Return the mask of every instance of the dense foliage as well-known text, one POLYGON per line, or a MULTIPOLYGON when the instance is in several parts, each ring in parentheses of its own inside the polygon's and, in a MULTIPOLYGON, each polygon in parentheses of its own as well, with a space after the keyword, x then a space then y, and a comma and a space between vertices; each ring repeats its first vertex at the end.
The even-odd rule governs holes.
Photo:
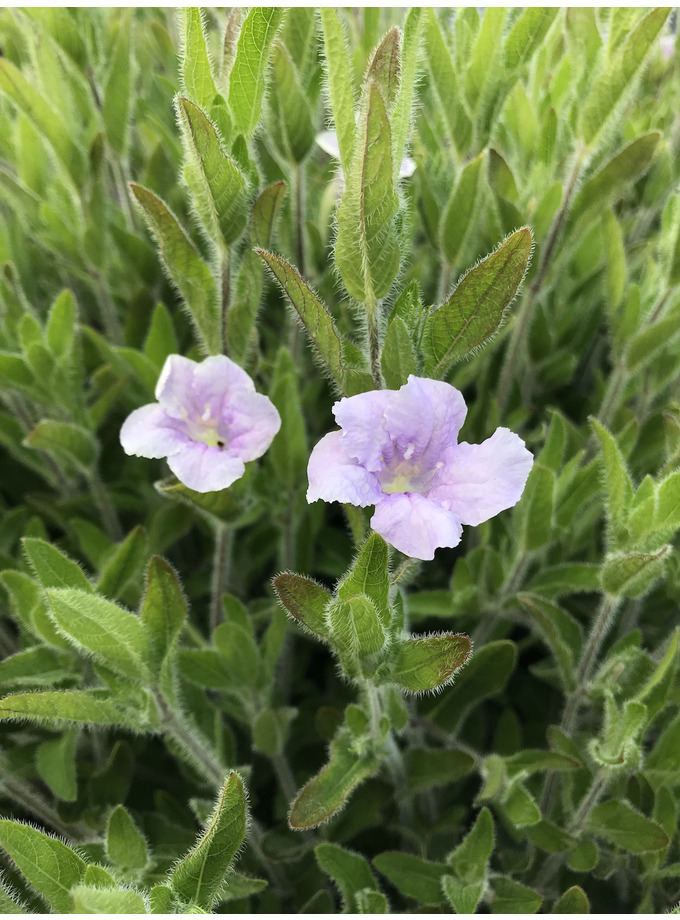
POLYGON ((6 9, 0 12, 0 740, 0 911, 110 912, 667 911, 680 900, 680 687, 678 642, 680 491, 680 176, 679 58, 667 9, 290 10, 6 9), (461 438, 478 444, 501 425, 519 433, 536 458, 522 500, 425 563, 403 556, 369 529, 370 509, 306 499, 308 458, 315 443, 335 426, 330 408, 340 396, 401 387, 410 375, 446 380, 462 391, 469 407, 461 438), (283 423, 269 450, 229 489, 199 494, 169 475, 164 461, 125 456, 118 434, 130 412, 152 402, 160 370, 171 353, 199 360, 221 352, 242 366, 277 408, 283 423), (315 141, 328 128, 337 133, 338 161, 315 141))

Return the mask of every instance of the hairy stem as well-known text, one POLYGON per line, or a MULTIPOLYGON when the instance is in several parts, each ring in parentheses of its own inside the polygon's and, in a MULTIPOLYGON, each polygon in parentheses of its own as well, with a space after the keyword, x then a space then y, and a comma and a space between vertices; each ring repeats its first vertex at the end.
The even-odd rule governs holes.
POLYGON ((227 771, 220 762, 216 753, 208 740, 199 736, 198 732, 188 726, 183 719, 172 707, 161 693, 155 693, 155 699, 161 720, 162 727, 166 733, 174 737, 209 783, 217 788, 221 788, 224 783, 227 771))
POLYGON ((111 502, 106 488, 99 476, 96 470, 90 470, 88 477, 88 482, 94 499, 100 510, 106 528, 110 536, 116 541, 122 540, 123 534, 116 510, 111 502))
POLYGON ((96 834, 82 822, 76 822, 70 825, 63 822, 56 811, 36 788, 19 778, 10 774, 8 770, 3 770, 3 775, 0 781, 0 792, 4 791, 7 796, 31 814, 47 827, 65 837, 81 842, 88 842, 96 840, 96 834))
POLYGON ((221 320, 220 331, 222 350, 222 354, 228 354, 227 329, 227 320, 229 308, 231 300, 231 249, 226 249, 222 257, 221 276, 221 320))
POLYGON ((226 525, 218 524, 215 529, 215 543, 211 587, 210 620, 210 634, 222 621, 224 616, 222 602, 222 596, 226 589, 229 579, 231 568, 231 557, 233 542, 233 530, 226 525))

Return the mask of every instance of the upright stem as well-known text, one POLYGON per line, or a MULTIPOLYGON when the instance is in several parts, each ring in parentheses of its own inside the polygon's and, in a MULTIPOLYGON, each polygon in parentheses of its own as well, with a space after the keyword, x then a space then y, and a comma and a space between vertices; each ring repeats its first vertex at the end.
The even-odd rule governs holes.
POLYGON ((120 523, 115 509, 109 498, 108 493, 96 470, 91 470, 88 476, 88 480, 94 499, 100 510, 107 530, 109 534, 114 540, 119 541, 122 539, 123 535, 120 523))
POLYGON ((365 301, 365 306, 367 317, 367 322, 369 345, 369 354, 371 371, 374 383, 376 389, 381 389, 383 385, 381 372, 380 357, 380 350, 377 317, 378 309, 377 302, 371 290, 370 297, 365 301))
POLYGON ((226 249, 222 257, 221 280, 221 324, 220 329, 222 348, 222 353, 227 355, 228 351, 227 330, 227 320, 231 297, 231 249, 226 249))
POLYGON ((210 620, 210 634, 222 622, 223 616, 222 597, 229 579, 231 567, 231 554, 233 542, 233 530, 224 524, 217 524, 215 530, 215 543, 211 589, 210 620))
POLYGON ((219 789, 224 783, 227 771, 219 761, 211 745, 202 740, 190 730, 161 693, 156 693, 155 698, 161 719, 161 723, 167 732, 173 736, 190 757, 208 782, 219 789))
POLYGON ((67 838, 75 839, 80 842, 93 841, 96 837, 95 833, 82 822, 67 824, 63 822, 56 811, 34 787, 15 776, 10 775, 8 771, 3 770, 3 775, 0 781, 0 791, 4 791, 6 795, 39 820, 47 827, 67 838))
MULTIPOLYGON (((300 275, 304 278, 306 271, 305 242, 305 201, 304 174, 302 165, 298 164, 291 173, 294 196, 294 211, 295 239, 297 268, 300 275)), ((289 342, 291 355, 296 362, 299 356, 301 341, 301 331, 297 322, 292 320, 289 342)))
POLYGON ((573 169, 568 180, 562 204, 553 222, 541 259, 535 279, 524 295, 503 364, 498 385, 498 398, 501 411, 507 406, 511 387, 519 357, 524 347, 531 321, 534 301, 542 287, 549 267, 552 254, 565 222, 581 169, 585 151, 580 151, 576 157, 573 169))

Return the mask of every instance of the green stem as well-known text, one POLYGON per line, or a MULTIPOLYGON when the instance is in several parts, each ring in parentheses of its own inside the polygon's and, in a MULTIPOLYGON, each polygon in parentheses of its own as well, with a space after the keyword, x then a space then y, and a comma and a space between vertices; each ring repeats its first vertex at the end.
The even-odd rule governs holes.
POLYGON ((279 783, 288 801, 291 803, 296 796, 298 788, 294 778, 287 759, 284 753, 280 751, 272 756, 272 763, 279 783))
POLYGON ((231 567, 231 556, 233 541, 233 530, 224 524, 217 524, 215 530, 215 544, 211 588, 210 619, 210 635, 222 621, 224 617, 222 597, 228 583, 231 567))
POLYGON ((30 784, 11 774, 4 768, 2 779, 0 779, 0 790, 4 790, 6 795, 39 820, 47 827, 66 837, 81 842, 90 842, 96 839, 95 833, 82 822, 67 824, 63 822, 55 810, 38 791, 30 784))
POLYGON ((107 490, 105 486, 99 477, 97 471, 93 469, 88 473, 88 482, 94 498, 101 512, 103 521, 110 536, 117 542, 123 539, 123 535, 120 523, 115 509, 110 500, 107 490))
POLYGON ((155 699, 161 720, 161 725, 167 733, 174 737, 209 783, 219 789, 224 783, 228 771, 220 762, 216 753, 207 739, 203 738, 192 728, 188 727, 184 720, 172 707, 161 693, 155 693, 155 699))
POLYGON ((227 248, 223 254, 221 272, 221 317, 220 334, 223 354, 228 354, 227 328, 227 320, 229 308, 231 300, 231 250, 227 248))
POLYGON ((380 361, 380 348, 378 327, 377 320, 377 301, 372 297, 365 302, 367 318, 368 335, 369 345, 369 356, 371 371, 374 383, 376 389, 381 389, 383 385, 380 361))

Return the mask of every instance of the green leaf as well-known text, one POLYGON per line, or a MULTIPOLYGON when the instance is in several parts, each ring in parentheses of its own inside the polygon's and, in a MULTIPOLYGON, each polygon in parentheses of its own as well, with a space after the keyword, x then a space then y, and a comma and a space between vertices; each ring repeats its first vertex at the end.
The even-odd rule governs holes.
POLYGON ((546 598, 552 598, 571 593, 598 591, 600 586, 599 577, 599 565, 592 563, 563 563, 539 571, 530 584, 531 591, 546 598))
POLYGON ((125 156, 128 144, 130 116, 132 107, 132 83, 133 65, 131 57, 130 41, 131 15, 128 9, 120 14, 113 53, 103 92, 102 117, 108 142, 117 155, 121 157, 125 156))
POLYGON ((424 37, 428 52, 426 58, 436 96, 447 126, 448 132, 455 149, 460 153, 467 151, 472 134, 472 125, 463 102, 464 94, 453 65, 452 59, 434 9, 428 9, 425 14, 424 37))
POLYGON ((50 308, 45 331, 45 339, 50 349, 56 356, 67 355, 70 351, 75 337, 76 311, 76 306, 73 294, 70 290, 64 290, 59 294, 50 308))
POLYGON ((680 642, 680 632, 676 629, 661 660, 650 677, 636 695, 637 700, 644 702, 653 691, 663 682, 666 677, 673 669, 678 653, 680 642))
POLYGON ((346 366, 344 359, 344 347, 348 344, 341 337, 329 312, 319 299, 290 264, 274 254, 258 248, 257 252, 268 266, 283 289, 307 331, 320 356, 338 387, 344 394, 351 395, 373 388, 372 378, 367 372, 346 366))
POLYGON ((410 374, 417 374, 417 361, 412 342, 407 326, 399 316, 395 316, 389 323, 381 352, 381 368, 387 389, 397 389, 406 383, 410 374))
MULTIPOLYGON (((262 293, 264 270, 259 256, 249 247, 245 252, 226 318, 227 340, 230 353, 238 363, 244 363, 253 337, 254 326, 262 293)), ((255 245, 267 248, 271 243, 275 221, 286 193, 286 185, 282 180, 266 187, 256 200, 251 211, 248 234, 250 246, 255 245)))
POLYGON ((328 591, 312 580, 290 573, 285 573, 274 578, 273 583, 274 588, 281 603, 289 614, 316 636, 327 641, 330 635, 329 628, 326 618, 326 610, 332 597, 328 591))
POLYGON ((268 883, 266 880, 245 876, 230 869, 225 877, 225 881, 219 892, 219 900, 223 901, 240 900, 259 893, 267 887, 268 883))
POLYGON ((176 107, 187 153, 185 177, 194 195, 194 206, 211 239, 226 248, 239 238, 246 224, 246 182, 236 163, 224 152, 214 126, 200 108, 184 96, 176 96, 176 107))
POLYGON ((0 685, 19 687, 25 686, 29 687, 48 686, 68 680, 73 676, 73 660, 69 655, 45 646, 37 646, 32 648, 27 648, 6 657, 0 663, 0 685))
POLYGON ((207 518, 213 527, 217 524, 229 524, 235 529, 258 518, 261 512, 257 504, 254 504, 248 492, 248 467, 245 476, 228 489, 203 493, 194 491, 175 478, 169 478, 155 483, 155 488, 161 495, 187 505, 200 512, 203 517, 207 518))
POLYGON ((228 776, 216 803, 215 808, 195 846, 172 871, 170 882, 173 889, 180 897, 206 910, 210 910, 215 901, 226 874, 245 837, 247 813, 245 791, 239 775, 233 772, 228 776))
POLYGON ((118 805, 110 814, 107 825, 106 848, 109 859, 123 869, 142 869, 146 866, 148 859, 146 841, 128 812, 122 805, 118 805))
POLYGON ((533 798, 519 782, 512 786, 503 803, 503 809, 506 816, 516 827, 524 827, 538 824, 541 820, 541 812, 533 798))
POLYGON ((182 67, 182 78, 184 87, 189 97, 202 108, 209 111, 213 104, 218 92, 214 81, 203 28, 202 16, 200 8, 182 8, 182 30, 183 44, 182 67))
POLYGON ((670 315, 657 322, 652 326, 643 328, 634 334, 628 343, 625 354, 626 367, 630 371, 638 370, 648 364, 655 355, 668 345, 673 343, 679 333, 678 320, 675 315, 670 315))
POLYGON ((183 675, 191 681, 202 687, 212 689, 224 689, 233 688, 234 680, 222 655, 212 649, 185 649, 181 648, 178 653, 178 664, 183 675))
POLYGON ((42 743, 38 749, 36 759, 36 765, 41 778, 56 796, 64 801, 71 802, 76 801, 78 793, 75 755, 79 735, 79 731, 67 731, 61 737, 42 743))
POLYGON ((282 346, 278 352, 273 377, 270 397, 281 418, 281 428, 268 451, 277 476, 291 489, 304 481, 309 454, 304 416, 301 401, 300 388, 296 366, 289 350, 282 346))
POLYGON ((100 597, 74 589, 53 588, 46 590, 54 619, 60 629, 78 649, 91 653, 94 658, 115 671, 136 681, 149 681, 148 663, 150 658, 149 642, 139 617, 100 597))
POLYGON ((661 136, 659 132, 652 131, 637 138, 625 146, 594 175, 585 182, 574 200, 570 210, 570 218, 572 222, 591 212, 600 211, 609 204, 613 203, 629 191, 632 185, 649 167, 661 136))
POLYGON ((444 896, 441 885, 442 878, 446 873, 447 868, 444 864, 432 862, 410 854, 393 851, 386 851, 374 857, 373 862, 376 867, 404 896, 416 899, 426 905, 435 906, 444 903, 444 896))
POLYGON ((386 629, 389 625, 389 615, 388 598, 390 583, 388 567, 388 546, 384 539, 373 532, 363 544, 353 566, 337 587, 337 597, 341 600, 348 600, 357 595, 366 595, 374 602, 382 624, 386 629))
POLYGON ((666 558, 671 548, 665 546, 655 553, 631 553, 609 556, 605 560, 601 573, 602 589, 612 596, 635 598, 645 593, 662 574, 666 558))
POLYGON ((253 686, 260 679, 261 664, 259 652, 251 633, 235 622, 227 622, 219 625, 214 634, 214 641, 225 662, 232 681, 244 687, 253 686))
POLYGON ((330 103, 338 139, 341 164, 344 172, 348 172, 353 157, 356 129, 354 111, 354 89, 344 32, 336 8, 321 7, 320 11, 323 33, 325 56, 327 71, 330 103))
POLYGON ((389 674, 390 678, 405 690, 416 693, 428 691, 441 687, 450 681, 455 673, 467 661, 472 647, 468 637, 454 634, 441 634, 420 638, 412 638, 398 643, 393 661, 389 674))
POLYGON ((590 907, 588 899, 585 893, 581 887, 574 885, 564 892, 558 900, 554 904, 551 912, 557 914, 568 914, 572 913, 585 914, 590 913, 590 907))
POLYGON ((453 687, 449 688, 428 711, 428 717, 441 727, 450 731, 460 724, 471 708, 479 702, 500 692, 504 688, 517 659, 515 646, 511 641, 503 640, 490 643, 475 652, 466 666, 459 675, 453 687))
POLYGON ((595 843, 591 840, 585 839, 570 853, 567 864, 572 871, 583 872, 590 872, 594 869, 598 862, 599 856, 599 852, 595 843))
POLYGON ((380 892, 369 889, 363 889, 357 892, 356 898, 359 914, 387 914, 389 911, 389 906, 386 897, 380 892))
POLYGON ((346 289, 353 298, 373 310, 375 302, 387 294, 399 269, 400 252, 393 218, 398 210, 398 199, 393 187, 393 180, 390 125, 385 103, 377 86, 369 82, 365 95, 351 167, 345 172, 346 187, 337 212, 337 234, 335 250, 335 261, 346 289))
POLYGON ((147 568, 146 590, 141 608, 140 619, 149 641, 151 649, 151 657, 155 671, 159 673, 161 665, 173 651, 187 614, 187 604, 177 574, 170 564, 161 557, 156 555, 151 557, 147 568))
POLYGON ((469 883, 467 884, 452 876, 446 874, 442 879, 442 885, 444 893, 456 913, 461 914, 475 914, 485 888, 485 882, 469 883))
POLYGON ((559 606, 537 595, 526 593, 519 593, 516 598, 529 613, 541 636, 552 653, 558 666, 564 686, 568 689, 574 689, 575 665, 580 659, 583 642, 582 630, 578 622, 559 606))
POLYGON ((506 769, 508 777, 512 778, 521 775, 527 776, 537 772, 548 771, 569 771, 577 769, 581 766, 581 762, 568 755, 555 751, 526 749, 505 758, 506 769))
POLYGON ((558 8, 531 7, 524 10, 515 22, 504 42, 504 63, 507 70, 516 70, 526 65, 540 47, 550 27, 558 14, 558 8))
POLYGON ((640 71, 650 48, 656 40, 669 14, 669 8, 656 8, 647 13, 644 17, 630 33, 615 55, 608 61, 603 70, 594 81, 581 109, 579 123, 581 135, 588 146, 593 147, 617 110, 628 88, 640 71))
POLYGON ((542 896, 535 891, 507 877, 497 876, 492 882, 494 897, 491 906, 491 913, 536 913, 542 902, 542 896))
POLYGON ((523 496, 523 546, 526 551, 536 550, 550 544, 553 527, 553 509, 556 483, 554 472, 539 462, 535 462, 532 467, 525 488, 523 496))
POLYGON ((92 467, 96 460, 98 452, 98 444, 90 431, 78 425, 49 419, 41 420, 24 440, 24 444, 30 448, 50 451, 59 457, 65 458, 76 466, 79 470, 86 471, 92 467))
POLYGON ((471 755, 464 751, 457 750, 418 748, 411 748, 407 756, 408 785, 413 794, 452 783, 470 773, 474 767, 475 762, 471 755))
POLYGON ((147 914, 143 898, 137 891, 82 885, 78 885, 72 889, 73 908, 71 912, 81 914, 147 914))
POLYGON ((289 162, 295 164, 301 163, 308 154, 314 143, 316 130, 310 105, 301 85, 297 70, 284 44, 278 40, 273 43, 271 57, 273 76, 276 83, 276 92, 270 95, 270 104, 274 118, 274 130, 273 140, 289 162))
POLYGON ((315 847, 314 851, 316 859, 321 869, 335 881, 341 893, 343 901, 343 911, 351 913, 355 912, 358 907, 356 897, 359 891, 367 889, 377 891, 377 885, 371 869, 365 859, 358 854, 332 843, 321 843, 315 847))
POLYGON ((442 254, 450 265, 457 265, 464 245, 472 227, 478 198, 479 180, 486 157, 485 151, 465 165, 458 176, 457 180, 442 216, 440 233, 442 254))
POLYGON ((21 693, 8 696, 0 701, 0 720, 12 719, 59 725, 66 723, 105 725, 129 725, 130 721, 121 710, 106 698, 87 691, 46 691, 33 693, 21 693))
POLYGON ((494 848, 494 823, 491 813, 488 808, 484 807, 480 811, 471 829, 463 840, 447 858, 447 862, 455 869, 458 875, 464 882, 469 884, 483 881, 486 876, 488 863, 494 848))
POLYGON ((138 525, 128 535, 114 550, 111 556, 107 559, 97 583, 96 590, 110 598, 117 598, 121 596, 129 583, 137 574, 146 560, 147 554, 147 537, 145 529, 138 525))
POLYGON ((79 565, 51 544, 37 538, 25 537, 22 542, 32 567, 44 588, 55 587, 73 588, 92 593, 93 589, 87 577, 79 565))
POLYGON ((533 245, 531 232, 525 227, 508 236, 499 247, 465 275, 446 302, 429 316, 425 329, 424 348, 426 355, 426 374, 442 379, 456 361, 485 344, 496 333, 504 318, 506 309, 515 297, 526 272, 533 245))
POLYGON ((77 187, 83 179, 85 170, 82 152, 73 140, 73 133, 40 93, 7 58, 3 57, 0 61, 0 90, 7 94, 17 106, 30 120, 50 145, 77 187))
POLYGON ((250 9, 243 24, 238 41, 236 55, 231 70, 229 82, 229 107, 232 114, 235 132, 243 134, 247 140, 251 137, 259 121, 265 85, 265 76, 269 60, 269 50, 282 18, 283 10, 275 7, 255 7, 250 9))
POLYGON ((382 651, 386 643, 386 635, 375 604, 369 597, 360 594, 347 599, 330 602, 327 613, 334 648, 340 656, 345 669, 351 668, 353 673, 357 666, 353 663, 364 656, 370 656, 382 651))
POLYGON ((596 420, 592 418, 591 423, 600 443, 604 462, 605 481, 608 495, 608 512, 610 520, 617 526, 624 520, 633 498, 633 490, 619 446, 613 436, 596 420))
POLYGON ((680 749, 680 715, 674 718, 665 728, 651 751, 648 755, 645 762, 645 774, 655 788, 665 785, 676 786, 680 775, 680 757, 678 753, 680 749))
POLYGON ((365 83, 373 82, 379 91, 388 112, 392 112, 400 88, 401 80, 401 62, 400 33, 398 27, 393 27, 386 34, 375 49, 366 72, 365 83))
POLYGON ((601 837, 611 844, 633 853, 642 853, 662 849, 668 846, 670 841, 665 831, 656 823, 645 817, 623 801, 610 800, 594 806, 588 821, 588 830, 597 836, 601 837))
POLYGON ((69 890, 81 880, 85 872, 85 862, 69 847, 60 841, 43 833, 32 827, 6 819, 0 819, 0 847, 5 850, 29 884, 42 896, 55 913, 70 913, 72 904, 69 890))
POLYGON ((401 55, 401 80, 391 120, 392 128, 392 149, 395 185, 398 180, 399 172, 405 149, 411 118, 413 99, 415 88, 419 47, 424 11, 420 8, 415 7, 408 10, 403 27, 403 43, 401 55))
POLYGON ((159 246, 163 260, 170 276, 183 298, 190 316, 195 324, 203 347, 208 354, 219 354, 222 349, 221 320, 216 285, 209 268, 203 261, 175 217, 164 202, 147 189, 130 182, 130 187, 140 205, 159 246))
POLYGON ((375 774, 381 763, 375 755, 368 753, 362 757, 353 751, 345 736, 341 735, 332 742, 329 763, 312 779, 299 792, 292 805, 289 815, 289 826, 295 830, 304 830, 321 825, 334 816, 344 805, 352 792, 362 781, 375 774))

